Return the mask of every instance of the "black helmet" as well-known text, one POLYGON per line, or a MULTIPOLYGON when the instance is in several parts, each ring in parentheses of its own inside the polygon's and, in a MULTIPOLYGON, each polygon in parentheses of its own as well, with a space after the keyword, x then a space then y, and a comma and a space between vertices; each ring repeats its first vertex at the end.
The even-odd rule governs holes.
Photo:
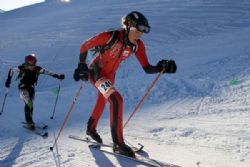
POLYGON ((25 63, 32 65, 35 65, 37 61, 35 54, 30 54, 26 56, 25 59, 25 63))
POLYGON ((150 27, 147 19, 142 13, 135 11, 133 11, 131 12, 130 13, 126 15, 128 16, 123 17, 122 23, 128 30, 131 27, 135 27, 138 31, 146 33, 149 33, 150 31, 150 27))

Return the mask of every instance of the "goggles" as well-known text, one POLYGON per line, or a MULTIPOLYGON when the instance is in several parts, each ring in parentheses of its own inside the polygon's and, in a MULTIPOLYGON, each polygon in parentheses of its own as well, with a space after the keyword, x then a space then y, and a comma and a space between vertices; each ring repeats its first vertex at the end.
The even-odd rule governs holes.
POLYGON ((149 33, 150 31, 150 27, 149 27, 142 25, 137 25, 135 26, 138 31, 145 33, 149 33))
POLYGON ((150 31, 150 27, 147 27, 143 25, 139 25, 135 27, 130 27, 130 30, 135 31, 135 30, 139 31, 143 33, 149 33, 150 31))

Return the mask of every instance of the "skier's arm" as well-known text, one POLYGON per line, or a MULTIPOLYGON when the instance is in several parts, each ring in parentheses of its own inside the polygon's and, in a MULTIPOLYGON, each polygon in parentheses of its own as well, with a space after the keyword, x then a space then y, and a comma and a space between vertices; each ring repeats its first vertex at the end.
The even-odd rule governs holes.
POLYGON ((152 74, 161 72, 166 73, 175 73, 177 71, 177 67, 175 61, 173 60, 165 60, 165 59, 158 61, 157 65, 155 66, 150 65, 147 58, 145 48, 143 42, 140 40, 139 39, 137 43, 138 47, 138 48, 135 54, 141 65, 146 73, 152 74))
POLYGON ((137 45, 137 51, 135 53, 136 57, 140 63, 143 69, 146 73, 151 74, 157 73, 159 72, 156 66, 154 66, 150 64, 149 65, 148 59, 146 53, 145 47, 142 41, 140 40, 138 40, 137 45))
POLYGON ((108 32, 103 32, 89 39, 82 44, 80 48, 80 54, 79 58, 78 67, 75 69, 73 77, 75 81, 79 81, 80 79, 84 81, 87 81, 88 79, 88 66, 86 62, 88 51, 88 50, 97 46, 101 46, 106 44, 110 38, 110 33, 108 32))
POLYGON ((43 74, 51 76, 58 79, 62 80, 66 77, 65 76, 64 74, 58 74, 44 68, 42 68, 38 66, 37 69, 38 67, 39 74, 43 74))
POLYGON ((17 67, 14 67, 10 69, 8 73, 8 76, 6 80, 5 85, 8 89, 9 88, 11 83, 11 80, 14 74, 14 72, 18 72, 21 70, 17 67))
POLYGON ((88 55, 88 50, 97 46, 100 46, 105 45, 110 38, 110 33, 108 32, 103 32, 91 38, 86 41, 81 45, 80 50, 79 63, 86 63, 87 53, 88 55))

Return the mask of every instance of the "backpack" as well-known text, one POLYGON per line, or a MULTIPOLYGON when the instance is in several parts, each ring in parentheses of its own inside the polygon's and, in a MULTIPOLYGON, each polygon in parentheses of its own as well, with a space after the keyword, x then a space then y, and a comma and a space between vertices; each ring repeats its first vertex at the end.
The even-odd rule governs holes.
MULTIPOLYGON (((19 70, 20 70, 18 75, 16 79, 17 80, 22 80, 23 76, 24 78, 26 68, 27 68, 25 63, 21 64, 23 65, 18 66, 19 70)), ((34 84, 37 85, 38 75, 39 77, 39 71, 41 67, 37 66, 35 68, 36 76, 36 80, 34 84)))

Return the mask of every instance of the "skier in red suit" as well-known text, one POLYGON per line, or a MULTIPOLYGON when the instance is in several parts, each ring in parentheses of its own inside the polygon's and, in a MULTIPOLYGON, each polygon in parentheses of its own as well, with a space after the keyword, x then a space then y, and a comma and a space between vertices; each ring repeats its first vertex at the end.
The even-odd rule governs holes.
POLYGON ((102 143, 102 139, 96 130, 97 124, 107 102, 110 104, 110 122, 112 137, 114 145, 114 151, 129 156, 134 157, 135 155, 131 148, 124 143, 123 132, 123 99, 120 93, 116 89, 114 85, 115 79, 115 75, 120 63, 130 57, 134 52, 137 59, 146 73, 158 73, 162 71, 165 73, 175 73, 177 68, 174 60, 162 60, 158 62, 156 66, 150 65, 148 61, 144 44, 142 40, 140 39, 143 33, 149 33, 150 29, 148 21, 144 15, 137 11, 133 11, 123 17, 122 22, 123 28, 119 30, 113 31, 103 32, 87 40, 81 46, 78 66, 75 70, 74 75, 75 82, 81 80, 85 81, 89 80, 94 87, 98 90, 98 95, 94 109, 89 119, 86 133, 98 142, 102 143), (88 66, 86 60, 88 52, 91 48, 95 48, 96 54, 88 66))

